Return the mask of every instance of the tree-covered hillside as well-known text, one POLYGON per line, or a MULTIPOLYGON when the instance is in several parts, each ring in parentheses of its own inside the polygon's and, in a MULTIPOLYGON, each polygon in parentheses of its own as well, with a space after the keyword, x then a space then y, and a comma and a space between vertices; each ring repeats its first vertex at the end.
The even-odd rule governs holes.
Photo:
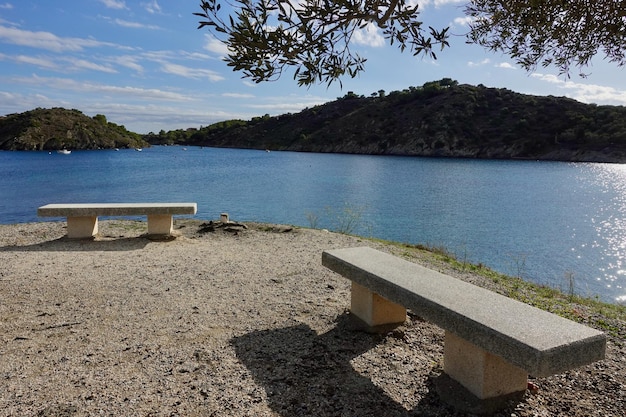
POLYGON ((621 106, 601 106, 584 104, 568 98, 523 95, 509 90, 459 84, 450 78, 403 90, 386 93, 381 90, 367 97, 348 92, 343 98, 298 113, 271 117, 267 115, 247 121, 237 120, 221 122, 204 128, 171 131, 145 137, 152 143, 176 143, 207 146, 299 151, 482 158, 512 158, 579 161, 626 162, 626 108, 621 106))
POLYGON ((97 115, 92 118, 77 110, 69 110, 61 108, 43 109, 39 108, 27 112, 0 117, 0 149, 7 150, 41 150, 78 149, 127 148, 149 146, 140 135, 129 131, 123 126, 108 121, 104 115, 97 115))

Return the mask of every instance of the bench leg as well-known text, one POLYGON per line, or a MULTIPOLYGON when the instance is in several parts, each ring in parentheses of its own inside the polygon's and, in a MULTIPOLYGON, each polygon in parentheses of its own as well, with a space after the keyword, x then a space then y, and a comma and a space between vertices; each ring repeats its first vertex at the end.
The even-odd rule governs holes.
POLYGON ((369 289, 352 281, 351 294, 351 312, 369 326, 372 327, 390 324, 402 324, 406 319, 406 308, 390 301, 369 290, 369 289))
POLYGON ((168 214, 163 215, 148 215, 148 235, 171 235, 173 230, 173 216, 168 214))
POLYGON ((526 371, 509 363, 500 357, 492 354, 446 330, 444 348, 444 371, 448 376, 462 385, 480 400, 502 397, 510 394, 526 392, 528 376, 526 371))
POLYGON ((76 239, 87 238, 91 238, 98 233, 98 221, 97 216, 81 216, 77 217, 67 217, 67 234, 68 238, 76 239))

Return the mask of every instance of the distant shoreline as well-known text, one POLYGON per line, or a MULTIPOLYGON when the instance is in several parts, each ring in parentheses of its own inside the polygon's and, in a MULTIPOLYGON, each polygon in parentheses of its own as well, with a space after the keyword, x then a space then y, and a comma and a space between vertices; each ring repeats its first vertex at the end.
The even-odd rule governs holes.
MULTIPOLYGON (((161 144, 147 145, 143 148, 175 146, 183 148, 188 147, 226 149, 235 149, 252 150, 266 152, 286 152, 353 155, 401 157, 414 158, 443 159, 476 160, 539 162, 585 163, 616 164, 622 164, 626 163, 626 155, 618 157, 609 157, 601 152, 590 151, 579 153, 578 156, 572 157, 570 153, 565 151, 541 157, 477 157, 458 155, 407 154, 389 153, 367 153, 355 152, 299 150, 283 149, 271 149, 252 147, 240 147, 197 145, 193 144, 177 144, 171 145, 161 144)), ((12 150, 0 149, 0 152, 31 152, 56 153, 59 149, 33 150, 12 150)), ((118 148, 102 148, 98 149, 79 149, 71 150, 72 152, 95 151, 106 151, 121 150, 118 148)), ((123 150, 135 150, 135 148, 123 148, 123 150)))

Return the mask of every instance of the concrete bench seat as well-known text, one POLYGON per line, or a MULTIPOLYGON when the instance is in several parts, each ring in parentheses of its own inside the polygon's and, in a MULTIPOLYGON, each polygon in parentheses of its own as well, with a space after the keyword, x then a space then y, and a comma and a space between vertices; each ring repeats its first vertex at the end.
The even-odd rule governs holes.
POLYGON ((159 236, 168 236, 172 234, 173 228, 173 215, 195 214, 197 210, 197 203, 89 203, 85 204, 48 204, 38 208, 38 217, 67 217, 67 237, 72 238, 90 238, 98 234, 98 216, 130 216, 147 215, 148 223, 148 235, 159 236))
POLYGON ((594 362, 605 358, 606 336, 601 332, 485 289, 368 247, 323 251, 322 264, 352 281, 351 300, 351 312, 371 327, 405 322, 407 308, 420 317, 435 324, 445 330, 444 349, 444 373, 471 393, 479 403, 498 405, 498 401, 522 397, 527 387, 529 374, 535 377, 545 377, 594 362))

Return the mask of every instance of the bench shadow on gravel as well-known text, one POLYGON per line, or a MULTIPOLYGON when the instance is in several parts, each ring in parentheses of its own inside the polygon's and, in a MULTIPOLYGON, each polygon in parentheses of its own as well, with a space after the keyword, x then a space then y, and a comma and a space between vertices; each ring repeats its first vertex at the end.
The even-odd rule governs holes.
POLYGON ((65 236, 60 238, 35 244, 25 245, 9 245, 0 247, 0 252, 35 252, 39 251, 50 252, 58 251, 63 252, 90 251, 129 251, 140 250, 146 247, 153 240, 143 237, 118 237, 102 239, 69 239, 65 236))
POLYGON ((357 329, 352 318, 347 313, 337 317, 337 325, 329 332, 319 335, 307 325, 302 324, 284 328, 251 332, 231 340, 238 357, 251 373, 256 382, 265 389, 269 406, 277 413, 284 416, 312 415, 321 416, 453 416, 457 414, 441 403, 435 390, 432 378, 425 378, 427 393, 413 410, 407 410, 389 396, 366 376, 362 376, 351 367, 350 360, 384 342, 384 336, 366 333, 357 329))

